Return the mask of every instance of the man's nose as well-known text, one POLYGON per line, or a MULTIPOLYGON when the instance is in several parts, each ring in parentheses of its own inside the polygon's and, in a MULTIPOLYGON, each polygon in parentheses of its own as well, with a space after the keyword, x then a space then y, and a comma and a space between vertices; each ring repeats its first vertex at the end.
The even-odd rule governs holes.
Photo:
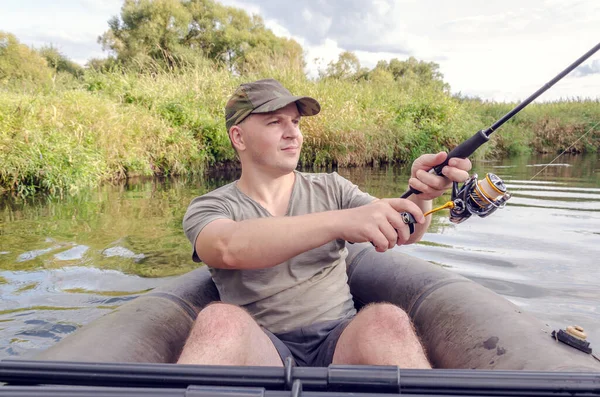
POLYGON ((297 136, 301 134, 300 133, 298 126, 294 122, 290 120, 285 122, 285 133, 284 133, 286 137, 290 137, 292 138, 297 136))

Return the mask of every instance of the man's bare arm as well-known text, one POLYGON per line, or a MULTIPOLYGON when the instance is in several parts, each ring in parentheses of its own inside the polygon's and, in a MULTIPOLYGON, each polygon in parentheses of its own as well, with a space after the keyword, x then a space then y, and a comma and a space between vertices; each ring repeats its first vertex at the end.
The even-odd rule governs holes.
POLYGON ((252 219, 236 222, 231 220, 219 219, 208 224, 197 237, 195 245, 198 256, 209 266, 226 269, 256 269, 272 267, 306 251, 316 248, 338 238, 354 242, 373 242, 378 251, 382 252, 398 244, 404 243, 409 236, 407 229, 398 212, 410 211, 420 223, 424 222, 421 210, 411 201, 403 199, 386 199, 376 201, 370 204, 351 209, 330 211, 291 217, 276 217, 252 219), (402 238, 393 229, 402 229, 402 238))
POLYGON ((335 230, 336 215, 332 212, 322 212, 308 215, 289 217, 277 217, 250 219, 238 222, 224 219, 215 220, 206 226, 199 235, 196 241, 196 250, 199 256, 207 265, 218 268, 233 269, 255 269, 272 267, 289 259, 301 253, 320 246, 337 238, 335 230))

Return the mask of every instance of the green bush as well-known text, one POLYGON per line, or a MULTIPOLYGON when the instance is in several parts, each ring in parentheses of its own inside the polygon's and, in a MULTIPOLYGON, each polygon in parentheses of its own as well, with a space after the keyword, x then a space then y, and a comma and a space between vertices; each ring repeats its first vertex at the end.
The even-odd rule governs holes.
POLYGON ((0 31, 0 83, 6 84, 11 83, 27 82, 40 85, 49 83, 51 78, 51 71, 45 59, 33 50, 19 42, 17 38, 12 34, 0 31))

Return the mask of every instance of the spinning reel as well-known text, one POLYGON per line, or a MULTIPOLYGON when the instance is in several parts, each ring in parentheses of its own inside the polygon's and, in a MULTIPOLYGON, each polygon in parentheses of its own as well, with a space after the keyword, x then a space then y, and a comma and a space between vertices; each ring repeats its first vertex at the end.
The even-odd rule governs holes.
MULTIPOLYGON (((472 175, 460 188, 458 182, 453 183, 451 199, 452 200, 423 214, 426 216, 446 208, 450 208, 450 221, 456 224, 463 222, 473 215, 476 215, 483 218, 488 216, 498 209, 504 207, 507 201, 511 198, 511 194, 507 191, 504 182, 496 175, 492 173, 487 173, 483 179, 479 180, 477 174, 472 175)), ((404 223, 408 224, 412 235, 414 228, 415 219, 410 213, 401 213, 404 223)))
POLYGON ((475 174, 465 182, 460 189, 457 182, 453 182, 451 201, 440 207, 428 212, 426 215, 443 208, 450 208, 450 221, 457 224, 463 222, 473 214, 483 218, 488 216, 499 208, 504 207, 507 201, 511 198, 511 194, 506 191, 506 187, 503 181, 496 175, 492 173, 487 173, 483 179, 479 180, 477 174, 475 174))

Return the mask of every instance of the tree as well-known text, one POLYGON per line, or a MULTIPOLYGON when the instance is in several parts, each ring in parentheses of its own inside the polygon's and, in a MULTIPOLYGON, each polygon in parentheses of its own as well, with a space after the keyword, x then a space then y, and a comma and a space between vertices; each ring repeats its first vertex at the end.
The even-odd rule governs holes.
POLYGON ((321 74, 321 77, 339 79, 348 79, 354 77, 358 74, 361 69, 360 61, 356 55, 353 52, 345 51, 339 54, 337 62, 330 62, 324 74, 321 74))
POLYGON ((168 66, 173 67, 177 61, 178 50, 182 39, 187 33, 192 18, 180 0, 125 0, 121 10, 121 17, 114 17, 109 20, 109 31, 99 37, 99 42, 103 45, 103 49, 112 51, 122 63, 129 63, 147 56, 152 59, 159 60, 168 66))
POLYGON ((38 83, 50 81, 50 70, 45 59, 36 52, 25 45, 20 43, 16 37, 12 34, 0 31, 0 81, 21 80, 29 80, 38 83))
POLYGON ((304 65, 301 47, 297 42, 275 36, 272 31, 266 28, 262 19, 258 15, 249 16, 245 11, 232 7, 223 6, 212 0, 125 0, 120 17, 113 17, 109 22, 109 30, 98 38, 105 49, 111 51, 122 63, 130 63, 147 57, 173 67, 190 60, 193 56, 206 57, 229 68, 232 72, 247 73, 274 62, 283 62, 287 65, 302 69, 304 65))
POLYGON ((106 58, 92 58, 88 60, 86 64, 86 68, 99 72, 109 71, 118 66, 118 62, 116 58, 112 57, 106 58))
POLYGON ((374 69, 370 73, 372 77, 376 72, 380 74, 382 70, 391 73, 395 81, 404 82, 414 82, 420 85, 428 85, 443 89, 449 89, 449 87, 443 80, 443 75, 439 70, 439 64, 432 62, 419 61, 412 56, 405 61, 402 61, 396 58, 391 59, 389 63, 385 61, 379 61, 374 69))
POLYGON ((74 62, 70 60, 57 49, 51 45, 42 47, 39 51, 39 54, 46 59, 48 66, 56 72, 54 73, 64 72, 68 73, 76 77, 80 77, 83 73, 83 67, 74 62))

